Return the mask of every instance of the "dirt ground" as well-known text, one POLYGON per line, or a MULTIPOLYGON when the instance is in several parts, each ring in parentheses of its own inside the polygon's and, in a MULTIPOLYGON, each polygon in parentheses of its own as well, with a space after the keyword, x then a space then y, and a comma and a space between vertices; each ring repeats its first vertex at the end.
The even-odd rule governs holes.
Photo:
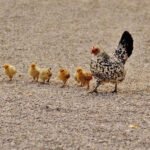
MULTIPOLYGON (((0 98, 0 149, 3 150, 146 150, 150 149, 150 0, 141 0, 84 0, 0 0, 0 98), (86 88, 77 87, 74 82, 73 75, 77 66, 81 66, 89 71, 90 56, 90 48, 94 45, 99 45, 107 52, 111 55, 117 46, 121 35, 124 30, 128 30, 132 35, 134 39, 134 50, 132 55, 128 60, 126 64, 127 75, 125 81, 119 85, 119 90, 118 94, 110 94, 114 87, 112 84, 107 84, 100 87, 98 95, 93 95, 87 94, 86 88), (31 62, 36 62, 42 67, 52 67, 53 75, 50 84, 31 83, 31 79, 27 73, 28 67, 31 62), (61 83, 56 80, 57 71, 61 67, 65 67, 70 70, 72 77, 69 82, 67 87, 60 89, 61 83), (18 72, 13 81, 9 82, 7 77, 4 75, 2 66, 5 62, 15 65, 18 72)), ((93 80, 91 88, 95 85, 93 80)))

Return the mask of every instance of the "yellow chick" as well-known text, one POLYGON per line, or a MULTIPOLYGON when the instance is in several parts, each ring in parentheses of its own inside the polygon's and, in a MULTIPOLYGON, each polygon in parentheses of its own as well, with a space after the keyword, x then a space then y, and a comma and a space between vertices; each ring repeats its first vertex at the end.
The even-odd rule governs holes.
POLYGON ((67 82, 70 77, 70 74, 68 70, 62 68, 62 69, 59 70, 58 75, 58 79, 62 81, 63 83, 62 87, 66 87, 65 86, 67 82))
POLYGON ((39 78, 40 68, 34 63, 32 63, 29 68, 28 72, 31 77, 32 75, 34 82, 36 80, 37 82, 39 78))
POLYGON ((81 85, 79 86, 83 86, 82 85, 81 81, 79 77, 79 73, 76 71, 79 69, 83 69, 80 67, 79 66, 76 70, 75 75, 74 73, 74 77, 75 81, 79 84, 80 82, 81 85))
POLYGON ((85 84, 83 85, 87 86, 87 90, 91 89, 90 88, 90 82, 93 78, 92 75, 93 74, 89 72, 85 72, 85 84))
POLYGON ((75 79, 76 79, 78 83, 81 83, 81 86, 87 86, 87 89, 91 88, 90 87, 90 80, 92 80, 92 74, 89 72, 83 71, 83 69, 81 68, 77 68, 76 73, 75 79))
POLYGON ((6 75, 9 77, 10 81, 11 81, 13 77, 16 73, 17 72, 15 67, 9 64, 4 64, 3 67, 5 70, 4 70, 6 75))
POLYGON ((48 83, 52 75, 51 68, 41 68, 40 71, 39 78, 44 84, 46 80, 48 83))

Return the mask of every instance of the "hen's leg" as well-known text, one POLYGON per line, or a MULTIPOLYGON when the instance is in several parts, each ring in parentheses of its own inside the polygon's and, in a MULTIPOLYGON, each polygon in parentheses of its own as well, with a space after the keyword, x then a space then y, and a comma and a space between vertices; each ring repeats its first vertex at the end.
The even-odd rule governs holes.
POLYGON ((91 91, 88 93, 98 93, 97 89, 100 85, 101 83, 98 79, 96 82, 96 87, 91 91))
POLYGON ((117 81, 115 84, 115 88, 113 92, 111 93, 117 93, 117 81))

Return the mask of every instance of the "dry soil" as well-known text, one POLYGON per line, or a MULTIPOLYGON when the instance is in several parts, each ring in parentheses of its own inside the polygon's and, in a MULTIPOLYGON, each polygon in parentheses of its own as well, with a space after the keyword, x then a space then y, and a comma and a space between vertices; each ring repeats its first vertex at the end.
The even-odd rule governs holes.
MULTIPOLYGON (((0 0, 0 63, 1 67, 5 63, 9 63, 15 65, 18 72, 13 81, 9 82, 2 69, 0 66, 0 150, 146 150, 150 149, 150 0, 0 0), (86 88, 79 87, 74 83, 73 76, 76 66, 81 66, 89 71, 90 56, 90 48, 94 45, 98 45, 111 55, 117 46, 121 35, 124 30, 128 30, 132 35, 134 39, 134 50, 132 55, 128 60, 126 64, 127 75, 125 81, 119 85, 119 90, 118 94, 110 94, 114 87, 110 84, 102 85, 99 89, 99 95, 94 95, 87 94, 86 88), (27 74, 28 67, 31 62, 35 62, 42 67, 52 67, 53 75, 50 83, 45 85, 38 83, 31 82, 31 78, 27 74), (60 88, 61 84, 56 78, 59 67, 64 67, 69 69, 72 76, 66 88, 60 88)), ((94 86, 94 80, 91 84, 91 88, 94 86)))

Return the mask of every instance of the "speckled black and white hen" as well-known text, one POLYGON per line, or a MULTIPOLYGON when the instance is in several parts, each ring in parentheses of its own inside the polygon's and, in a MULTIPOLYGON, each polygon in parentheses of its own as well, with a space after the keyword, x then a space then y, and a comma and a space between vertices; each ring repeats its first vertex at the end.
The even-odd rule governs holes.
POLYGON ((113 56, 111 57, 105 52, 100 49, 96 47, 93 47, 91 51, 91 52, 93 55, 90 66, 91 71, 96 80, 96 85, 92 92, 90 93, 97 92, 97 88, 103 83, 105 83, 109 82, 115 84, 115 90, 112 92, 117 92, 117 84, 123 81, 125 78, 126 73, 125 68, 124 66, 127 60, 130 56, 132 54, 133 46, 133 39, 131 35, 128 31, 126 31, 123 33, 118 46, 113 56))

